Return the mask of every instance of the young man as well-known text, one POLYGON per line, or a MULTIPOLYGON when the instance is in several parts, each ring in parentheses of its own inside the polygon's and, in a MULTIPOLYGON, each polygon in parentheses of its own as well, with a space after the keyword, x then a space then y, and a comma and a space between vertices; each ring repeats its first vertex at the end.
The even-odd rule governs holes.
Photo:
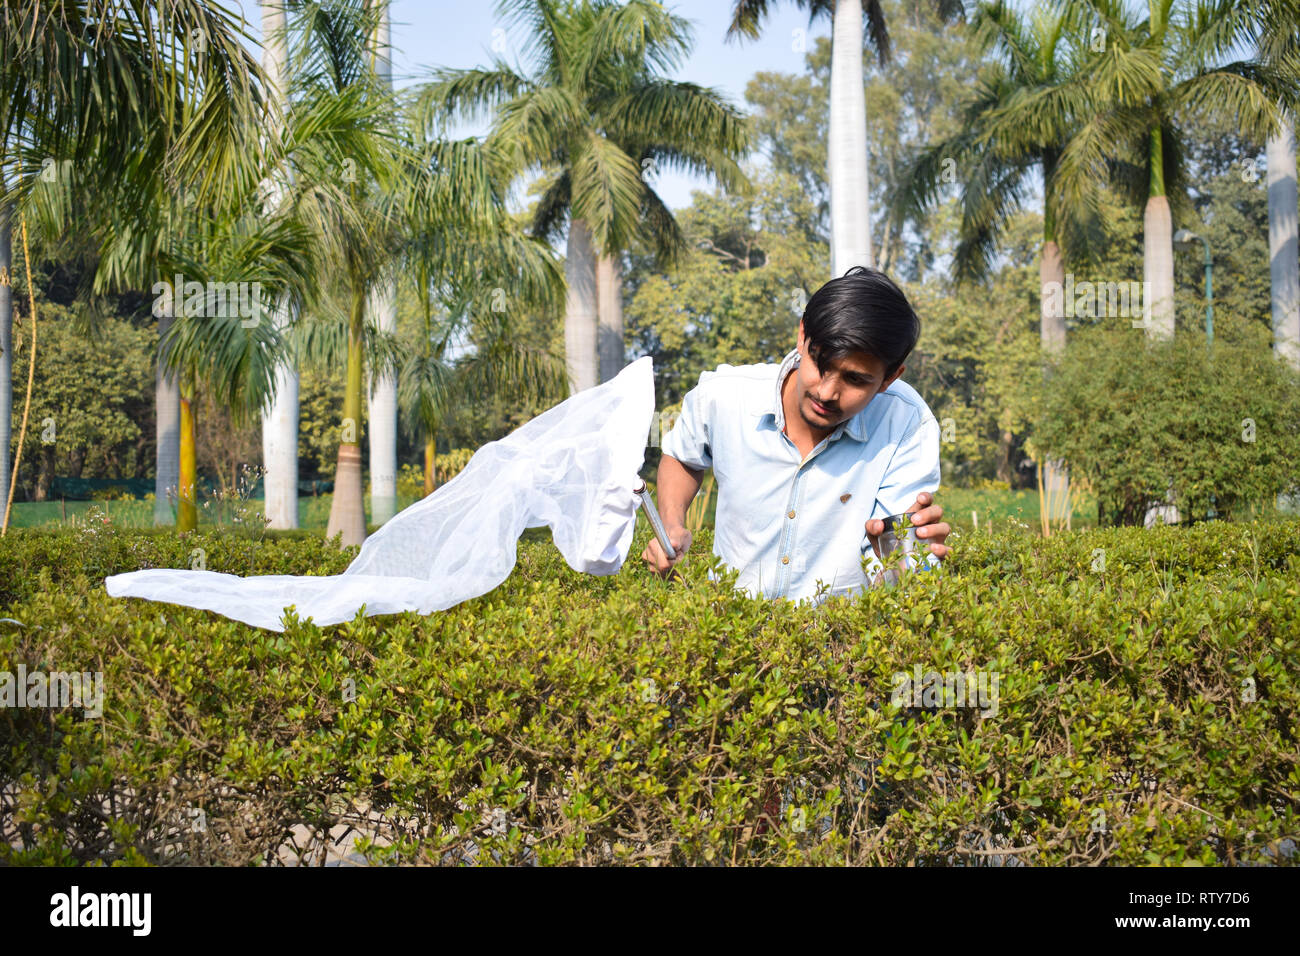
POLYGON ((688 550, 692 538, 685 526, 686 509, 700 487, 703 469, 712 467, 718 487, 714 551, 726 564, 741 571, 736 586, 755 596, 818 600, 862 591, 873 584, 880 567, 876 539, 883 531, 882 517, 907 511, 930 555, 946 557, 949 526, 941 522, 942 508, 931 503, 940 481, 938 424, 924 400, 899 377, 920 333, 920 322, 901 290, 880 271, 858 267, 827 283, 810 298, 799 326, 797 345, 781 364, 725 365, 701 374, 698 385, 685 396, 680 417, 664 441, 658 475, 658 508, 677 555, 668 557, 653 537, 641 557, 667 575, 688 550))

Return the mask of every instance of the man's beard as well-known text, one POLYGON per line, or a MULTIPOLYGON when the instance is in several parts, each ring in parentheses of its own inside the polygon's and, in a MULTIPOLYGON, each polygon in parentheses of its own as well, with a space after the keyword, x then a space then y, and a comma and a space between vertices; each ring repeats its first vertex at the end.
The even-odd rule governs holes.
MULTIPOLYGON (((821 429, 832 428, 840 422, 839 409, 827 409, 828 416, 825 421, 815 419, 809 415, 801 401, 799 408, 801 416, 808 425, 814 428, 821 429)), ((810 394, 805 393, 805 398, 810 409, 814 400, 810 394)), ((817 415, 814 409, 812 414, 817 415)))

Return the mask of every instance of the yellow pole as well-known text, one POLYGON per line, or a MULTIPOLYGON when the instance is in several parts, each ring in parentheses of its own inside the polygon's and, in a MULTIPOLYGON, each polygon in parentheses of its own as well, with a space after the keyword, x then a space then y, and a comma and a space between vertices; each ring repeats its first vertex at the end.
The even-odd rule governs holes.
POLYGON ((180 532, 192 531, 197 529, 197 507, 195 498, 196 472, 195 423, 190 397, 182 393, 180 403, 180 438, 179 447, 180 481, 178 519, 177 527, 180 532))
POLYGON ((27 389, 18 442, 3 517, 0 521, 0 537, 6 535, 24 443, 29 414, 34 381, 34 373, 37 343, 37 315, 34 300, 34 289, 31 276, 27 226, 24 214, 21 218, 21 229, 32 326, 32 342, 29 362, 27 389))

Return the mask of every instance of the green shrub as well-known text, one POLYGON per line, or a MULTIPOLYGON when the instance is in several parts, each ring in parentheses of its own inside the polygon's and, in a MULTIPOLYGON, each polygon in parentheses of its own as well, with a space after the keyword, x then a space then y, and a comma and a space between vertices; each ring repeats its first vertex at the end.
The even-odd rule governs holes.
POLYGON ((251 629, 206 612, 105 596, 102 575, 134 567, 182 564, 201 545, 213 571, 335 573, 350 557, 308 537, 270 535, 256 545, 217 535, 21 533, 0 541, 1 616, 0 668, 103 670, 107 695, 102 719, 69 710, 0 709, 0 862, 271 863, 296 832, 322 835, 349 824, 370 835, 357 851, 372 862, 1047 864, 1294 863, 1280 847, 1299 833, 1300 520, 1161 529, 1108 529, 1039 539, 1013 533, 964 535, 946 570, 817 608, 750 598, 707 580, 712 532, 700 531, 679 581, 662 582, 636 561, 649 532, 640 526, 627 567, 609 578, 578 574, 537 534, 520 542, 518 568, 499 589, 442 613, 361 618, 327 629, 292 619, 283 635, 251 629), (898 677, 917 669, 998 674, 994 712, 890 700, 898 677), (759 820, 774 794, 785 795, 777 820, 759 820))
POLYGON ((1168 493, 1183 515, 1204 515, 1212 509, 1222 516, 1242 515, 1249 505, 1272 505, 1277 495, 1297 491, 1295 463, 1300 460, 1300 378, 1267 349, 1218 340, 1208 349, 1203 339, 1184 335, 1171 342, 1148 343, 1138 330, 1118 333, 1093 330, 1074 335, 1060 366, 1047 384, 1042 417, 1034 436, 1046 456, 1065 459, 1072 472, 1085 476, 1098 495, 1107 523, 1140 524, 1150 504, 1164 502, 1168 493))

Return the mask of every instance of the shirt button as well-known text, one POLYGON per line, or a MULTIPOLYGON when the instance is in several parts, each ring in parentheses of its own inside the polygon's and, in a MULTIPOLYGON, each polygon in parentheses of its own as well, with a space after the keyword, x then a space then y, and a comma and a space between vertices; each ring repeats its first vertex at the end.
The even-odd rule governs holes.
POLYGON ((782 563, 784 564, 788 564, 790 560, 790 559, 789 555, 786 555, 782 557, 782 563))
POLYGON ((788 518, 792 519, 794 518, 796 513, 793 509, 788 512, 788 518))

